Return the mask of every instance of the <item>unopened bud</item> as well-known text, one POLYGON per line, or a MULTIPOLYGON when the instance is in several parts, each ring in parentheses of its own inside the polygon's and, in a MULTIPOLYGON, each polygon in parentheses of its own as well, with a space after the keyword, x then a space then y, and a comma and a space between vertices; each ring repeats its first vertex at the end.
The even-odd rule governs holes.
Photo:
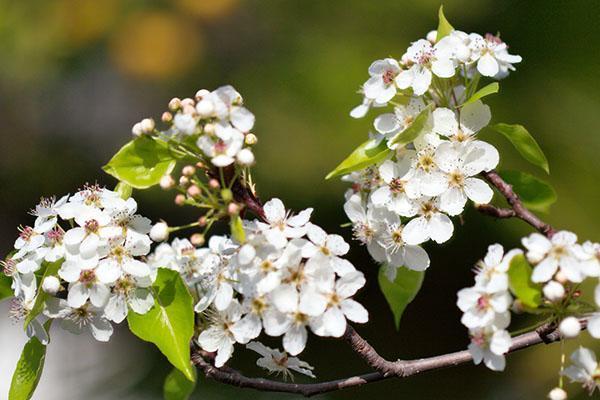
POLYGON ((218 180, 213 178, 214 179, 210 179, 208 183, 209 187, 213 189, 217 189, 220 188, 220 184, 219 184, 218 180))
POLYGON ((207 225, 207 217, 205 216, 201 216, 198 220, 198 225, 201 227, 203 227, 207 225))
POLYGON ((169 236, 169 229, 168 225, 164 222, 158 222, 151 228, 150 233, 150 237, 153 241, 157 242, 161 242, 167 240, 169 236))
POLYGON ((201 189, 196 185, 191 185, 187 190, 188 195, 191 197, 196 197, 200 195, 201 193, 201 189))
POLYGON ((142 126, 140 122, 139 122, 135 124, 134 125, 132 128, 132 134, 137 137, 138 137, 144 134, 142 126))
POLYGON ((202 169, 206 168, 205 167, 205 164, 204 163, 199 161, 200 162, 198 162, 195 164, 197 168, 202 169))
POLYGON ((60 282, 58 278, 54 276, 48 276, 46 277, 45 277, 42 283, 42 290, 46 293, 51 295, 55 295, 60 289, 60 282))
POLYGON ((205 89, 201 89, 196 92, 195 97, 196 100, 199 101, 206 96, 210 94, 210 91, 209 91, 205 89))
POLYGON ((237 203, 233 202, 230 202, 227 207, 227 211, 230 216, 234 216, 239 214, 241 208, 237 203))
POLYGON ((213 102, 208 99, 204 99, 200 101, 199 101, 197 105, 196 106, 196 110, 200 117, 203 118, 208 118, 212 116, 214 112, 215 108, 213 102))
POLYGON ((179 179, 179 185, 183 187, 187 187, 188 186, 190 182, 189 178, 185 176, 181 176, 179 179))
POLYGON ((174 112, 180 109, 181 105, 181 101, 180 99, 175 97, 176 98, 172 98, 169 102, 168 107, 172 112, 174 112))
POLYGON ((205 243, 205 239, 203 235, 199 233, 195 233, 197 234, 193 234, 190 238, 190 242, 194 245, 197 246, 201 246, 205 243))
POLYGON ((255 160, 255 159, 254 155, 250 149, 246 148, 240 150, 236 156, 238 163, 243 166, 249 166, 253 164, 255 160))
POLYGON ((549 400, 567 400, 568 396, 566 391, 559 387, 556 387, 550 391, 547 396, 549 400))
POLYGON ((228 203, 232 201, 233 199, 233 194, 231 190, 226 188, 222 190, 221 191, 221 196, 224 201, 224 202, 228 203))
POLYGON ((193 99, 189 98, 184 98, 181 102, 181 106, 184 108, 190 106, 190 107, 194 107, 195 106, 195 102, 193 99))
POLYGON ((511 307, 511 311, 516 314, 522 314, 524 311, 524 307, 522 303, 519 299, 515 299, 511 307))
POLYGON ((145 118, 140 122, 143 133, 147 133, 146 134, 150 133, 154 130, 155 126, 155 123, 153 119, 151 118, 145 118))
POLYGON ((558 271, 555 275, 554 279, 560 283, 564 285, 565 284, 569 281, 565 274, 561 271, 558 271))
POLYGON ((184 114, 188 114, 193 115, 196 113, 196 110, 194 106, 188 105, 184 105, 186 106, 183 106, 182 110, 184 114))
POLYGON ((559 326, 559 330, 562 336, 566 338, 574 338, 578 336, 581 330, 581 326, 579 321, 576 317, 570 316, 562 320, 559 326))
POLYGON ((183 167, 182 172, 183 175, 186 176, 190 177, 194 175, 196 171, 195 167, 191 165, 187 165, 183 167))
POLYGON ((175 183, 174 179, 169 175, 165 175, 161 178, 160 183, 160 187, 165 190, 172 189, 170 188, 174 187, 175 183))
POLYGON ((435 44, 437 37, 437 30, 433 30, 429 32, 428 32, 426 36, 426 38, 431 44, 435 44))
POLYGON ((173 118, 173 116, 171 112, 166 111, 162 114, 161 118, 162 122, 167 123, 168 123, 172 122, 173 118))
POLYGON ((204 125, 203 132, 209 135, 210 135, 214 134, 215 130, 215 125, 211 123, 208 123, 204 125))
POLYGON ((558 301, 564 298, 565 293, 565 289, 563 285, 558 282, 554 281, 549 281, 543 288, 543 293, 546 298, 551 301, 554 302, 558 301))
POLYGON ((179 206, 183 206, 185 203, 186 198, 185 195, 181 194, 179 194, 175 196, 175 201, 174 199, 175 204, 179 206))
POLYGON ((258 140, 256 136, 252 133, 248 133, 245 137, 245 144, 251 146, 257 143, 258 140))

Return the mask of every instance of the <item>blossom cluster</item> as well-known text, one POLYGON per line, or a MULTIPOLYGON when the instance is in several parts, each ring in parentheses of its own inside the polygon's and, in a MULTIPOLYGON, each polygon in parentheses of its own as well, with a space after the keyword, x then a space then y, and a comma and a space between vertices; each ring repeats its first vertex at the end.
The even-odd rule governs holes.
POLYGON ((313 209, 307 209, 295 215, 291 215, 280 200, 275 198, 264 204, 265 221, 244 221, 244 242, 224 236, 212 235, 206 248, 196 248, 187 240, 176 239, 170 244, 163 242, 147 260, 152 267, 166 267, 180 272, 197 296, 196 312, 200 313, 206 325, 197 338, 198 344, 206 351, 217 352, 215 364, 219 368, 231 357, 235 343, 246 344, 258 337, 263 330, 269 336, 283 336, 283 349, 294 357, 306 347, 308 328, 318 336, 340 337, 344 334, 348 320, 364 324, 368 319, 368 311, 351 297, 365 284, 365 277, 347 260, 342 257, 349 251, 349 246, 340 235, 329 234, 309 221, 313 209))
POLYGON ((521 254, 520 249, 512 250, 505 254, 502 246, 497 244, 489 246, 486 256, 477 265, 475 283, 472 287, 461 289, 458 293, 457 305, 463 313, 461 321, 469 330, 471 341, 468 348, 476 365, 483 361, 488 368, 498 371, 505 369, 505 361, 504 354, 509 350, 511 343, 511 337, 506 329, 510 323, 510 307, 513 300, 509 290, 509 280, 507 274, 510 262, 516 254, 521 254))
POLYGON ((165 132, 156 132, 154 120, 148 118, 136 123, 132 129, 133 135, 140 136, 146 134, 158 134, 174 139, 194 143, 199 151, 217 167, 225 167, 237 162, 243 166, 248 166, 254 163, 254 154, 250 148, 257 140, 255 135, 249 132, 254 128, 255 116, 243 106, 242 96, 231 85, 220 87, 213 91, 202 89, 197 92, 194 99, 190 98, 181 99, 173 98, 169 103, 169 110, 162 114, 162 121, 170 126, 165 132))
POLYGON ((16 251, 3 263, 5 275, 12 277, 15 297, 11 311, 15 318, 26 318, 31 313, 28 333, 37 335, 43 342, 47 342, 47 334, 42 326, 44 318, 60 319, 62 327, 74 333, 90 331, 94 338, 100 341, 108 341, 113 331, 111 322, 119 323, 124 320, 130 308, 141 315, 153 308, 154 300, 149 288, 152 283, 151 269, 141 258, 150 252, 151 241, 148 235, 152 221, 137 214, 137 202, 132 198, 125 200, 116 192, 94 185, 88 185, 72 196, 67 195, 57 200, 53 198, 43 199, 32 212, 36 218, 33 226, 22 227, 14 246, 16 251), (40 291, 36 275, 43 276, 40 291))

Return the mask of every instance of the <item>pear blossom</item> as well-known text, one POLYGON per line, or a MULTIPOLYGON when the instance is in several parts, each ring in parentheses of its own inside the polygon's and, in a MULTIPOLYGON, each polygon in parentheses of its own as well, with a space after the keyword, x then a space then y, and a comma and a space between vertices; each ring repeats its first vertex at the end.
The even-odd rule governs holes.
POLYGON ((598 379, 598 364, 595 353, 589 349, 584 347, 580 347, 572 353, 570 358, 573 364, 569 366, 561 373, 565 376, 569 377, 572 382, 577 382, 582 384, 584 389, 588 391, 590 395, 594 393, 596 389, 600 387, 600 382, 598 379))
POLYGON ((282 352, 278 349, 273 349, 264 345, 259 342, 254 341, 247 344, 246 348, 255 352, 262 356, 256 361, 256 365, 267 370, 271 373, 281 374, 285 377, 293 378, 293 377, 290 371, 294 371, 313 378, 316 378, 312 371, 315 368, 295 357, 290 357, 286 352, 282 352))
POLYGON ((51 298, 47 301, 47 307, 43 313, 50 318, 61 320, 61 327, 70 332, 76 334, 80 334, 86 331, 90 332, 97 341, 103 342, 107 342, 110 338, 113 332, 113 328, 109 320, 105 317, 104 312, 101 308, 96 307, 89 303, 86 303, 79 307, 71 307, 65 299, 51 298))
POLYGON ((559 231, 549 239, 538 233, 534 233, 527 237, 522 239, 522 244, 528 250, 526 254, 529 261, 535 265, 531 278, 533 282, 546 282, 550 280, 559 269, 571 282, 581 282, 584 277, 574 252, 574 246, 577 240, 577 236, 571 232, 565 231, 559 231))
POLYGON ((142 315, 147 313, 154 305, 154 298, 149 288, 153 281, 148 277, 141 278, 128 275, 123 275, 116 281, 106 305, 105 310, 106 317, 110 320, 118 324, 124 321, 130 308, 136 313, 142 315))
POLYGON ((519 249, 515 249, 508 251, 505 255, 503 246, 497 244, 489 245, 486 256, 477 265, 477 274, 475 278, 476 285, 489 292, 496 292, 508 290, 508 277, 507 273, 512 259, 515 256, 523 252, 519 249))
POLYGON ((373 100, 379 103, 386 103, 392 99, 396 94, 396 86, 394 82, 401 70, 397 61, 387 57, 386 59, 374 61, 369 68, 369 72, 370 78, 364 83, 363 87, 365 98, 373 100))
POLYGON ((505 359, 504 354, 509 351, 512 341, 509 333, 505 330, 495 330, 489 327, 484 327, 471 332, 471 342, 467 348, 471 354, 476 365, 482 362, 490 369, 496 371, 503 371, 505 368, 505 359))
POLYGON ((403 156, 399 162, 394 162, 390 160, 384 161, 379 167, 379 174, 385 184, 372 192, 370 196, 370 199, 374 206, 385 206, 391 211, 403 216, 411 216, 415 214, 415 204, 413 200, 420 196, 411 179, 414 173, 411 167, 414 156, 414 151, 403 156))
POLYGON ((508 53, 508 46, 497 36, 491 34, 487 34, 483 37, 473 32, 470 36, 470 46, 472 50, 472 60, 477 62, 477 69, 482 76, 493 77, 499 79, 508 75, 508 71, 515 69, 513 64, 521 62, 522 58, 517 55, 512 55, 508 53))
POLYGON ((264 209, 266 222, 258 222, 257 225, 259 229, 265 236, 269 243, 278 248, 283 248, 289 238, 295 238, 302 237, 306 232, 306 226, 312 213, 313 209, 309 208, 304 210, 297 215, 293 216, 288 215, 281 200, 277 198, 273 198, 264 204, 263 209, 264 209))
POLYGON ((242 315, 241 305, 235 300, 234 300, 229 303, 228 307, 221 311, 216 311, 210 314, 211 324, 207 329, 201 332, 197 339, 198 344, 206 351, 217 352, 215 360, 215 365, 217 368, 222 367, 231 356, 233 354, 235 339, 231 329, 235 322, 239 321, 242 315))
POLYGON ((474 140, 476 133, 489 124, 491 117, 490 108, 479 100, 465 105, 460 108, 459 116, 453 111, 445 107, 436 108, 433 112, 433 132, 457 142, 464 142, 474 140))
POLYGON ((443 243, 450 239, 454 229, 453 224, 447 215, 440 211, 440 201, 430 197, 425 197, 418 199, 418 217, 412 219, 407 223, 402 232, 402 238, 404 242, 410 245, 417 245, 431 239, 438 243, 443 243))

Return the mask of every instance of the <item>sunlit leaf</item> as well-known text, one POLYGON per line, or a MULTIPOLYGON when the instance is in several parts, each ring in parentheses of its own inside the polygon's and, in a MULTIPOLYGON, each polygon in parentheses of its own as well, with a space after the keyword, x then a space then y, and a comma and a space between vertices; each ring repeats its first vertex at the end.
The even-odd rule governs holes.
POLYGON ((461 107, 465 106, 465 105, 473 103, 478 100, 486 96, 497 93, 499 90, 499 85, 496 81, 487 85, 476 92, 468 99, 461 105, 461 107))
MULTIPOLYGON (((24 322, 24 329, 26 329, 31 322, 33 320, 43 311, 45 303, 49 296, 48 294, 39 288, 34 304, 31 310, 27 315, 24 322)), ((61 259, 54 262, 43 262, 44 272, 40 280, 40 286, 44 279, 49 276, 58 276, 58 271, 65 259, 61 259)))
POLYGON ((556 192, 550 184, 538 178, 526 173, 518 171, 500 171, 499 174, 506 182, 512 185, 513 189, 519 196, 524 205, 529 208, 536 211, 548 212, 551 205, 556 202, 557 198, 556 192))
POLYGON ((175 166, 177 160, 169 150, 168 144, 161 140, 152 138, 147 136, 141 136, 123 146, 103 168, 105 172, 124 182, 134 188, 141 189, 150 187, 159 183, 162 176, 171 172, 175 166))
POLYGON ((531 280, 532 268, 527 261, 523 254, 516 254, 511 260, 509 267, 508 273, 510 290, 521 302, 524 306, 531 308, 536 308, 542 303, 542 293, 541 286, 532 282, 531 280))
POLYGON ((490 126, 490 128, 504 135, 513 145, 525 160, 543 169, 549 174, 549 165, 547 159, 539 145, 527 130, 522 125, 499 123, 490 126))
POLYGON ((162 268, 158 272, 156 280, 152 288, 155 299, 155 305, 149 312, 143 315, 130 311, 127 318, 130 329, 135 335, 144 340, 155 344, 173 365, 181 371, 188 380, 194 381, 195 377, 190 358, 190 343, 194 330, 194 321, 193 300, 186 286, 178 272, 162 268))
POLYGON ((126 200, 131 197, 131 196, 133 189, 130 185, 124 182, 120 182, 116 185, 115 189, 115 193, 116 192, 119 194, 122 199, 126 200))
POLYGON ((436 42, 438 42, 444 37, 451 33, 454 29, 453 27, 448 21, 445 16, 443 12, 443 5, 441 5, 439 9, 438 15, 439 21, 437 31, 436 42))
MULTIPOLYGON (((196 384, 195 380, 193 381, 188 380, 184 374, 178 369, 174 368, 165 379, 163 390, 163 396, 165 400, 187 400, 194 391, 196 384)), ((196 375, 196 371, 194 369, 194 376, 196 375)))
POLYGON ((415 140, 421 133, 426 125, 431 113, 432 107, 433 109, 433 104, 431 104, 426 107, 416 116, 411 124, 405 129, 399 133, 390 140, 390 144, 395 145, 403 146, 415 140))
POLYGON ((335 177, 348 174, 354 171, 360 170, 384 160, 391 151, 388 147, 386 141, 379 141, 374 138, 363 143, 359 146, 343 161, 332 171, 327 175, 325 179, 329 179, 335 177))
POLYGON ((8 397, 9 400, 28 400, 32 397, 41 377, 44 365, 46 353, 46 346, 41 343, 36 337, 32 337, 25 345, 22 352, 13 375, 8 397))
POLYGON ((396 329, 399 329, 400 321, 405 309, 417 295, 421 287, 424 277, 425 272, 411 270, 405 267, 401 267, 397 269, 397 275, 394 281, 391 283, 385 273, 386 266, 382 265, 379 270, 378 279, 380 287, 393 313, 396 329))
POLYGON ((235 215, 237 216, 231 217, 230 224, 230 229, 232 237, 239 243, 244 243, 245 241, 245 232, 243 227, 242 220, 239 215, 235 215))

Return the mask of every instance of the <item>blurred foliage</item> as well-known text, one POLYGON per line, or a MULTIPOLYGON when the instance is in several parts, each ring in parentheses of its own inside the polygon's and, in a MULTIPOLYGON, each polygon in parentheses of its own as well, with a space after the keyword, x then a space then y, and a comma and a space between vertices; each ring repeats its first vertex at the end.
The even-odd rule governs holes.
MULTIPOLYGON (((352 120, 347 112, 361 100, 355 92, 366 79, 368 66, 372 60, 390 55, 400 57, 410 41, 423 36, 437 24, 438 1, 362 0, 301 1, 253 0, 123 0, 0 0, 0 115, 2 122, 0 149, 0 251, 7 252, 16 236, 16 225, 30 221, 25 211, 34 206, 39 196, 72 192, 88 180, 112 185, 116 182, 99 169, 130 136, 131 125, 146 115, 158 118, 171 96, 192 96, 198 88, 231 83, 242 93, 249 108, 256 114, 257 154, 256 180, 263 199, 278 196, 295 209, 316 206, 315 217, 329 231, 340 231, 349 239, 349 232, 338 227, 345 220, 341 206, 345 184, 322 179, 351 150, 365 140, 371 119, 352 120)), ((501 149, 503 168, 520 169, 551 181, 559 196, 547 221, 575 231, 583 238, 600 240, 595 222, 600 216, 600 158, 596 156, 600 148, 600 80, 596 77, 600 61, 600 2, 462 0, 445 2, 445 14, 456 28, 482 33, 498 31, 524 61, 508 79, 500 82, 500 94, 485 99, 493 109, 493 122, 520 123, 527 127, 547 154, 553 174, 546 178, 519 157, 509 143, 491 134, 485 137, 501 149)), ((388 358, 426 356, 462 348, 467 344, 467 332, 459 323, 460 313, 455 305, 456 290, 472 283, 471 267, 489 244, 497 241, 508 247, 518 244, 518 236, 530 231, 521 221, 496 221, 468 212, 453 241, 443 246, 427 246, 433 260, 419 295, 406 311, 400 332, 395 334, 392 317, 377 286, 377 270, 359 246, 351 251, 354 263, 367 274, 370 283, 358 298, 370 310, 372 322, 359 330, 388 358)), ((388 398, 453 399, 539 399, 553 386, 560 359, 557 345, 511 355, 506 372, 500 375, 472 365, 333 394, 326 398, 388 398)), ((320 380, 368 370, 342 343, 313 337, 303 358, 315 365, 320 380)), ((173 200, 158 189, 138 196, 144 214, 185 223, 195 217, 171 206, 173 200)), ((200 380, 199 398, 284 398, 278 395, 248 392, 200 380)), ((131 389, 159 394, 168 366, 157 361, 150 375, 131 389)), ((240 347, 233 363, 252 374, 261 373, 240 347)))

